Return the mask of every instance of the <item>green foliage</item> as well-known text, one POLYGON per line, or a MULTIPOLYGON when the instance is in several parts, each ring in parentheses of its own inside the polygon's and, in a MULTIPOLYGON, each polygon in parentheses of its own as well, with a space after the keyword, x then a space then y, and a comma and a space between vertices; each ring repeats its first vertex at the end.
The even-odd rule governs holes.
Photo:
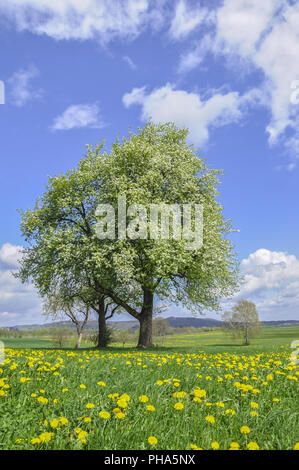
POLYGON ((171 123, 156 125, 150 122, 136 132, 130 132, 129 137, 113 144, 110 153, 104 152, 102 144, 87 147, 87 154, 79 163, 76 169, 55 177, 50 177, 46 191, 36 204, 35 209, 22 212, 22 232, 27 243, 18 277, 24 282, 30 279, 44 298, 64 286, 69 297, 80 295, 95 311, 99 311, 98 299, 103 296, 126 311, 141 322, 139 346, 151 346, 151 333, 154 296, 168 299, 198 313, 208 309, 219 310, 219 300, 234 293, 238 285, 238 265, 229 236, 233 231, 230 221, 224 219, 216 190, 221 172, 209 169, 206 164, 186 141, 188 130, 180 129, 171 123), (128 205, 141 203, 147 207, 151 204, 202 204, 204 217, 203 236, 203 246, 199 249, 187 249, 188 241, 172 239, 128 239, 100 240, 96 235, 95 228, 97 223, 96 210, 99 204, 109 204, 116 209, 119 196, 125 197, 128 205))
POLYGON ((255 336, 259 333, 260 329, 260 324, 257 310, 255 304, 246 300, 240 300, 232 309, 230 312, 225 312, 223 316, 224 327, 227 332, 234 338, 238 337, 242 337, 246 346, 249 344, 249 339, 255 336))
MULTIPOLYGON (((103 336, 104 338, 104 343, 106 347, 110 345, 114 340, 114 329, 106 326, 105 331, 103 336)), ((92 334, 88 335, 88 339, 93 343, 95 347, 97 347, 99 342, 99 332, 93 332, 92 334)))

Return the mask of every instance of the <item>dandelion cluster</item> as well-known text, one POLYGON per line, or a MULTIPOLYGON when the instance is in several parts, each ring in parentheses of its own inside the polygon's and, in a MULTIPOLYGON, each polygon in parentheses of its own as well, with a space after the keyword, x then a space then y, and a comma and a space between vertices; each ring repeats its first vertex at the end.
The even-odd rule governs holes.
POLYGON ((149 449, 153 447, 159 449, 228 450, 299 449, 299 444, 296 439, 296 412, 298 392, 298 367, 290 361, 290 354, 285 347, 276 352, 251 354, 211 353, 200 351, 196 353, 148 352, 102 352, 98 350, 83 351, 16 349, 7 349, 4 363, 0 367, 0 412, 2 425, 10 431, 2 435, 2 449, 149 449))

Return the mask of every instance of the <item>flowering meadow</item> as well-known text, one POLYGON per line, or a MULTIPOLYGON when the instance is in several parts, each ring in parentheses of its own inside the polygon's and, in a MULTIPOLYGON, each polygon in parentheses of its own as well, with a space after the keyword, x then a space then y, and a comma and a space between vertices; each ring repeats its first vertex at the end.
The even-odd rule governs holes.
POLYGON ((123 450, 132 449, 219 450, 298 449, 298 382, 299 368, 290 361, 290 349, 284 346, 272 352, 238 353, 212 353, 201 351, 193 353, 120 351, 36 349, 5 349, 5 362, 0 365, 0 449, 96 449, 123 450))

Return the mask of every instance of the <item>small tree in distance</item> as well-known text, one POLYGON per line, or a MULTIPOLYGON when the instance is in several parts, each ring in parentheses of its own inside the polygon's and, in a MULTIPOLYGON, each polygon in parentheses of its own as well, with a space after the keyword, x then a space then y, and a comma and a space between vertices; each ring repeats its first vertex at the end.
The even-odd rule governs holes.
POLYGON ((163 336, 167 334, 169 330, 169 324, 167 320, 161 317, 156 317, 153 321, 153 335, 156 336, 163 336))
POLYGON ((258 313, 256 307, 254 303, 246 300, 240 300, 232 309, 231 311, 228 311, 223 314, 224 329, 234 338, 239 337, 243 337, 245 345, 249 345, 249 339, 257 335, 260 329, 260 325, 258 313))
POLYGON ((66 299, 61 295, 61 291, 48 297, 44 304, 44 314, 50 316, 54 319, 61 317, 62 318, 65 316, 72 322, 76 329, 77 335, 77 339, 75 349, 79 348, 82 340, 83 334, 84 329, 87 323, 88 319, 90 315, 90 306, 79 299, 66 299))

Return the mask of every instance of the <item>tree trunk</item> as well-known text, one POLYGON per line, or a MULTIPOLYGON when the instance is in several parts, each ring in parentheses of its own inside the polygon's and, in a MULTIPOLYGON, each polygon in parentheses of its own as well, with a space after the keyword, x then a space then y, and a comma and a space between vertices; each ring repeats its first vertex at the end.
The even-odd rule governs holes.
POLYGON ((154 295, 151 290, 145 289, 144 292, 143 308, 142 309, 139 320, 140 324, 139 337, 138 344, 137 348, 143 348, 143 349, 152 347, 152 328, 153 306, 153 299, 154 295))
POLYGON ((245 329, 245 345, 248 345, 249 344, 248 337, 248 327, 246 324, 245 329))
POLYGON ((78 335, 77 341, 75 347, 75 349, 79 349, 82 339, 83 334, 82 330, 78 335))
POLYGON ((107 345, 106 328, 105 307, 105 301, 104 297, 100 297, 99 301, 98 316, 98 342, 97 347, 99 348, 106 347, 107 345))

